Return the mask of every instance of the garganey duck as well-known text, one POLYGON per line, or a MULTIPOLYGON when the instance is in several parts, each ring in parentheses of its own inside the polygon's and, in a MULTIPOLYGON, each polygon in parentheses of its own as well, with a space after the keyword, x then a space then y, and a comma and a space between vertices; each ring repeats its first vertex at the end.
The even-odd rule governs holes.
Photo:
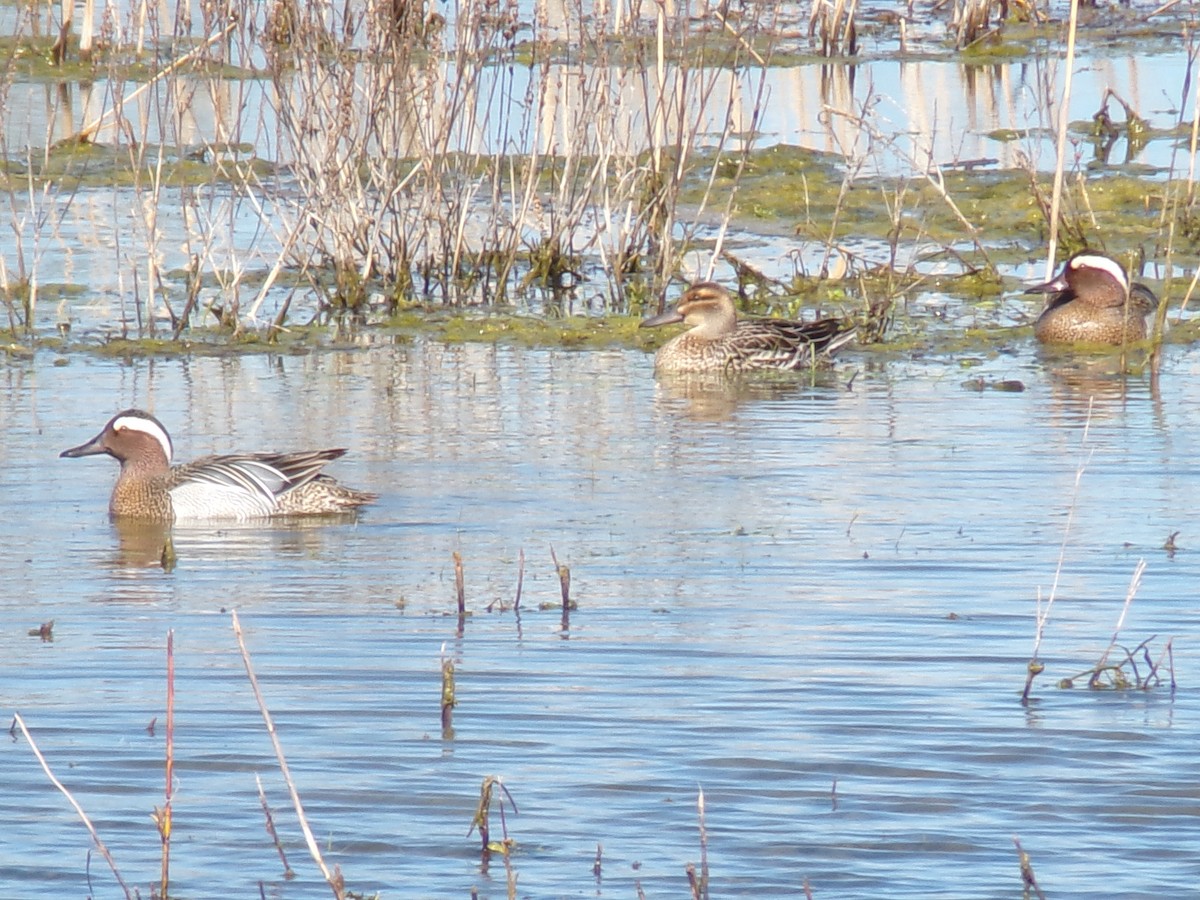
POLYGON ((667 342, 655 354, 655 369, 664 373, 743 373, 755 371, 806 369, 828 363, 839 349, 854 339, 854 331, 840 320, 828 318, 806 323, 779 319, 739 319, 730 292, 717 283, 703 282, 690 286, 673 309, 642 321, 639 327, 652 327, 681 322, 692 328, 667 342))
POLYGON ((95 438, 82 445, 63 451, 59 456, 70 458, 107 454, 121 462, 121 470, 110 499, 109 510, 112 517, 164 522, 191 520, 247 520, 283 516, 335 515, 349 512, 377 499, 377 494, 351 489, 320 473, 325 464, 344 455, 344 448, 290 453, 239 453, 207 456, 185 464, 171 466, 172 442, 164 426, 151 414, 132 408, 115 415, 95 438))
POLYGON ((1118 345, 1143 340, 1148 336, 1158 301, 1153 292, 1143 284, 1130 282, 1124 269, 1116 260, 1093 251, 1084 251, 1069 258, 1058 275, 1051 281, 1028 288, 1025 293, 1050 294, 1045 308, 1035 323, 1035 338, 1044 343, 1084 343, 1118 345))

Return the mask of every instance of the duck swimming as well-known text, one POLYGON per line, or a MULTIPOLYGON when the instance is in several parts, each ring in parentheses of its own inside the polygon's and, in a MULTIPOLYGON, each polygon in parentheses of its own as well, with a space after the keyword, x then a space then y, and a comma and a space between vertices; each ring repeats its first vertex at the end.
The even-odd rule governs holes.
POLYGON ((1140 283, 1130 283, 1124 268, 1115 259, 1093 251, 1083 251, 1069 258, 1058 275, 1050 281, 1028 288, 1025 293, 1052 294, 1035 324, 1035 338, 1044 343, 1087 343, 1117 345, 1143 340, 1150 334, 1152 318, 1159 302, 1151 289, 1140 283))
POLYGON ((163 522, 194 520, 248 520, 284 516, 332 515, 350 512, 377 499, 376 494, 345 487, 320 471, 327 463, 344 455, 344 448, 286 453, 235 453, 202 457, 192 462, 171 466, 173 446, 166 428, 153 415, 135 408, 117 413, 92 440, 59 454, 68 459, 107 453, 121 463, 121 469, 110 499, 109 512, 115 518, 163 522))
POLYGON ((757 371, 805 369, 829 363, 839 349, 854 339, 854 332, 845 322, 830 318, 807 323, 780 319, 739 319, 731 293, 716 282, 703 282, 690 286, 673 309, 642 321, 639 327, 652 327, 681 322, 691 329, 671 339, 655 354, 655 370, 664 373, 743 373, 757 371))

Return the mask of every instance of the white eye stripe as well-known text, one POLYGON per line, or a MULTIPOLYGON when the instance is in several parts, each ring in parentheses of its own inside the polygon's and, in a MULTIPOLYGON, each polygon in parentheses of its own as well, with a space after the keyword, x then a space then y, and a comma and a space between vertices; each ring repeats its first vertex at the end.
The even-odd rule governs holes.
POLYGON ((161 445, 169 464, 173 455, 173 449, 169 436, 163 427, 153 419, 136 416, 121 416, 112 422, 113 430, 127 429, 144 433, 154 438, 161 445))
POLYGON ((1070 263, 1072 269, 1090 268, 1103 270, 1112 276, 1124 288, 1128 288, 1128 280, 1124 269, 1114 260, 1104 256, 1086 254, 1074 257, 1070 263))

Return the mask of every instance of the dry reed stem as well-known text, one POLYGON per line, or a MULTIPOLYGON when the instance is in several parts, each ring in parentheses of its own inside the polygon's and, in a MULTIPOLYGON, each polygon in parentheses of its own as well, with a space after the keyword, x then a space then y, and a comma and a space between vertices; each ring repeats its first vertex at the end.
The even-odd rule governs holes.
POLYGON ((564 609, 570 609, 571 605, 570 592, 571 575, 569 567, 565 565, 557 565, 557 571, 560 582, 560 588, 562 604, 564 609))
POLYGON ((553 545, 550 549, 553 564, 560 581, 561 603, 561 623, 560 628, 563 633, 569 631, 569 617, 571 608, 570 593, 570 571, 568 566, 559 563, 553 545))
POLYGON ((1065 61, 1064 84, 1060 104, 1056 135, 1056 162, 1051 199, 1047 263, 1045 280, 1049 281, 1053 277, 1056 266, 1056 259, 1058 232, 1058 219, 1061 203, 1064 174, 1070 99, 1072 82, 1079 0, 1071 0, 1065 61))
POLYGON ((249 681, 276 755, 280 770, 288 789, 303 834, 310 853, 337 900, 344 900, 344 889, 340 871, 331 872, 324 860, 306 817, 301 800, 290 771, 270 713, 262 696, 246 645, 236 610, 231 610, 232 625, 249 681))
POLYGON ((294 877, 294 873, 291 869, 274 823, 274 818, 271 811, 259 776, 256 772, 255 779, 260 802, 264 815, 265 828, 272 841, 284 867, 283 877, 288 880, 294 877))
MULTIPOLYGON (((1040 589, 1038 595, 1035 638, 1034 646, 1027 668, 1027 676, 1021 700, 1022 704, 1028 702, 1033 679, 1045 669, 1039 660, 1040 647, 1055 598, 1065 560, 1065 555, 1071 527, 1079 495, 1081 479, 1094 452, 1093 447, 1077 468, 1057 563, 1054 578, 1046 604, 1042 607, 1040 589)), ((1090 425, 1094 398, 1089 398, 1088 410, 1081 439, 1081 447, 1086 446, 1090 425)))
POLYGON ((1196 182, 1195 175, 1197 156, 1198 141, 1200 141, 1200 90, 1194 91, 1193 112, 1189 142, 1189 166, 1188 170, 1186 206, 1190 210, 1195 200, 1195 188, 1196 182))
MULTIPOLYGON (((874 141, 890 148, 896 157, 908 164, 912 171, 919 174, 935 192, 966 231, 976 250, 983 258, 988 266, 994 268, 986 248, 980 239, 979 230, 963 213, 946 188, 944 176, 940 167, 927 164, 922 166, 912 154, 899 148, 895 141, 882 133, 863 115, 855 115, 824 104, 823 113, 830 116, 838 116, 848 120, 867 133, 874 141)), ((830 248, 834 243, 834 231, 837 217, 850 184, 845 179, 835 205, 835 219, 831 228, 824 265, 828 262, 830 248)), ((846 179, 852 179, 865 163, 865 155, 857 159, 852 172, 848 172, 846 179)))
MULTIPOLYGON (((239 21, 232 21, 222 30, 211 35, 201 44, 164 68, 121 100, 121 105, 130 102, 169 75, 190 62, 214 44, 228 37, 238 27, 239 21)), ((118 113, 115 105, 78 131, 59 142, 88 142, 109 117, 118 113)))
POLYGON ((119 873, 114 859, 82 807, 64 785, 54 775, 28 730, 20 713, 14 713, 14 719, 50 781, 68 800, 88 830, 98 850, 105 859, 128 900, 134 900, 134 894, 126 884, 119 873))
POLYGON ((1163 656, 1167 658, 1169 666, 1170 678, 1170 686, 1172 694, 1175 692, 1177 686, 1175 677, 1173 661, 1173 638, 1168 638, 1163 652, 1160 656, 1159 662, 1155 666, 1155 670, 1160 669, 1163 656))
POLYGON ((1146 21, 1163 13, 1164 12, 1168 11, 1183 1, 1181 0, 1170 0, 1146 14, 1144 18, 1146 21))
POLYGON ((455 667, 452 659, 448 658, 445 653, 446 647, 443 643, 441 657, 441 721, 444 738, 453 736, 452 719, 453 708, 457 705, 455 685, 455 667))
POLYGON ((1023 849, 1018 838, 1014 836, 1013 842, 1017 850, 1024 892, 1024 896, 1028 898, 1032 894, 1040 900, 1045 900, 1045 896, 1038 884, 1028 855, 1023 849))
POLYGON ((518 573, 517 582, 513 607, 514 612, 519 612, 520 604, 522 593, 525 559, 523 548, 519 549, 518 566, 518 573))
POLYGON ((170 839, 172 827, 172 808, 174 765, 174 714, 175 698, 173 629, 168 631, 167 642, 167 683, 165 789, 164 807, 158 820, 158 825, 162 843, 161 880, 161 893, 164 898, 169 897, 169 877, 170 839))
POLYGON ((1095 666, 1095 676, 1093 676, 1093 682, 1100 671, 1107 663, 1108 658, 1112 650, 1116 645, 1120 632, 1123 627, 1128 611, 1140 585, 1141 580, 1146 568, 1146 563, 1144 559, 1140 559, 1134 571, 1120 615, 1109 644, 1095 666))
POLYGON ((462 559, 461 555, 457 550, 452 553, 454 565, 457 606, 458 614, 461 619, 465 614, 465 594, 464 575, 462 559))

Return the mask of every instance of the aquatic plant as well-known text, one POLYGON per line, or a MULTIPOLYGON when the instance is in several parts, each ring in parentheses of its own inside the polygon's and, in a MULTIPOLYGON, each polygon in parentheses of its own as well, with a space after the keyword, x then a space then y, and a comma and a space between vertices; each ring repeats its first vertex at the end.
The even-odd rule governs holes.
MULTIPOLYGON (((1011 234, 1043 227, 1068 248, 1101 232, 1128 245, 1139 228, 1170 279, 1177 242, 1198 243, 1194 166, 1199 117, 1189 83, 1181 84, 1178 124, 1171 136, 1145 128, 1139 112, 1119 96, 1105 95, 1093 136, 1059 116, 1070 98, 1045 95, 1040 118, 1057 126, 1059 187, 1044 186, 1033 163, 1025 189, 1033 205, 997 203, 996 173, 975 174, 973 160, 936 164, 925 136, 898 135, 877 113, 871 90, 854 95, 855 66, 831 57, 856 55, 863 38, 898 32, 902 50, 910 28, 947 15, 958 48, 969 44, 972 78, 989 78, 979 56, 997 50, 1044 52, 1046 84, 1057 61, 1046 13, 1031 4, 974 0, 923 13, 863 11, 854 0, 818 0, 807 14, 755 0, 735 17, 722 7, 703 18, 682 7, 637 3, 522 7, 513 0, 471 0, 447 20, 420 0, 335 7, 276 0, 270 4, 235 3, 230 14, 144 5, 88 25, 50 7, 22 7, 0 79, 0 104, 17 73, 59 86, 63 117, 75 122, 75 102, 88 110, 65 141, 31 135, 27 147, 1 147, 0 182, 9 188, 15 251, 0 263, 0 295, 13 333, 31 328, 48 289, 39 262, 59 247, 62 212, 98 188, 130 190, 134 197, 97 226, 113 240, 114 323, 121 338, 211 332, 234 339, 265 323, 264 336, 283 341, 285 330, 328 315, 359 323, 420 304, 462 307, 504 305, 517 298, 591 293, 605 311, 638 312, 677 277, 712 277, 716 265, 733 264, 726 235, 758 218, 787 217, 823 254, 822 270, 847 251, 862 258, 854 274, 889 267, 899 273, 891 302, 913 289, 916 266, 937 257, 974 272, 1012 259, 1011 234), (837 169, 835 178, 805 171, 803 191, 777 189, 758 149, 770 66, 799 55, 806 35, 819 48, 824 127, 840 146, 830 157, 806 154, 837 169), (1166 186, 1133 178, 1152 206, 1140 210, 1087 177, 1086 148, 1102 160, 1119 132, 1132 155, 1143 142, 1191 133, 1186 180, 1172 166, 1166 186), (880 235, 888 258, 865 258, 857 244, 880 235), (194 99, 212 98, 213 121, 196 121, 194 99), (1125 110, 1120 124, 1106 110, 1113 99, 1125 110), (183 215, 182 242, 166 225, 183 215)), ((1181 17, 1179 32, 1193 66, 1196 34, 1181 17)), ((60 305, 59 323, 69 327, 71 306, 60 305)), ((1036 128, 1010 138, 1040 140, 1036 128)))
POLYGON ((468 832, 468 837, 477 830, 480 837, 483 857, 486 862, 491 853, 495 852, 507 857, 515 845, 515 840, 508 834, 504 800, 508 800, 514 814, 519 812, 510 792, 499 776, 489 775, 484 778, 481 784, 479 801, 468 832), (494 796, 498 796, 497 806, 501 825, 502 836, 501 840, 492 840, 490 824, 491 808, 494 796))
MULTIPOLYGON (((1132 651, 1122 646, 1124 660, 1112 664, 1110 660, 1129 610, 1140 585, 1146 565, 1144 558, 1135 567, 1119 618, 1109 643, 1097 662, 1082 674, 1060 679, 1057 686, 1070 689, 1080 677, 1087 676, 1087 687, 1094 689, 1145 690, 1161 685, 1163 680, 1161 671, 1164 660, 1168 663, 1169 682, 1172 695, 1176 686, 1174 677, 1172 640, 1168 640, 1157 661, 1150 661, 1147 647, 1156 636, 1143 640, 1132 651), (1144 673, 1138 668, 1137 655, 1143 654, 1147 668, 1144 673)), ((1044 604, 1038 591, 1033 650, 1026 667, 1026 678, 1021 697, 1022 704, 1028 704, 1034 679, 1046 670, 1039 654, 1047 625, 1056 598, 1082 479, 1094 449, 1090 448, 1077 467, 1070 503, 1067 509, 1058 559, 1051 588, 1044 604)), ((1090 406, 1082 437, 1082 445, 1086 447, 1091 419, 1090 406)), ((1173 545, 1174 534, 1168 543, 1173 545)))
POLYGON ((262 695, 249 653, 246 646, 242 629, 236 610, 231 610, 231 623, 248 679, 273 746, 281 773, 288 788, 294 809, 311 856, 331 889, 336 900, 343 900, 345 893, 344 879, 337 865, 331 870, 326 863, 306 817, 299 793, 292 778, 272 717, 262 695))

